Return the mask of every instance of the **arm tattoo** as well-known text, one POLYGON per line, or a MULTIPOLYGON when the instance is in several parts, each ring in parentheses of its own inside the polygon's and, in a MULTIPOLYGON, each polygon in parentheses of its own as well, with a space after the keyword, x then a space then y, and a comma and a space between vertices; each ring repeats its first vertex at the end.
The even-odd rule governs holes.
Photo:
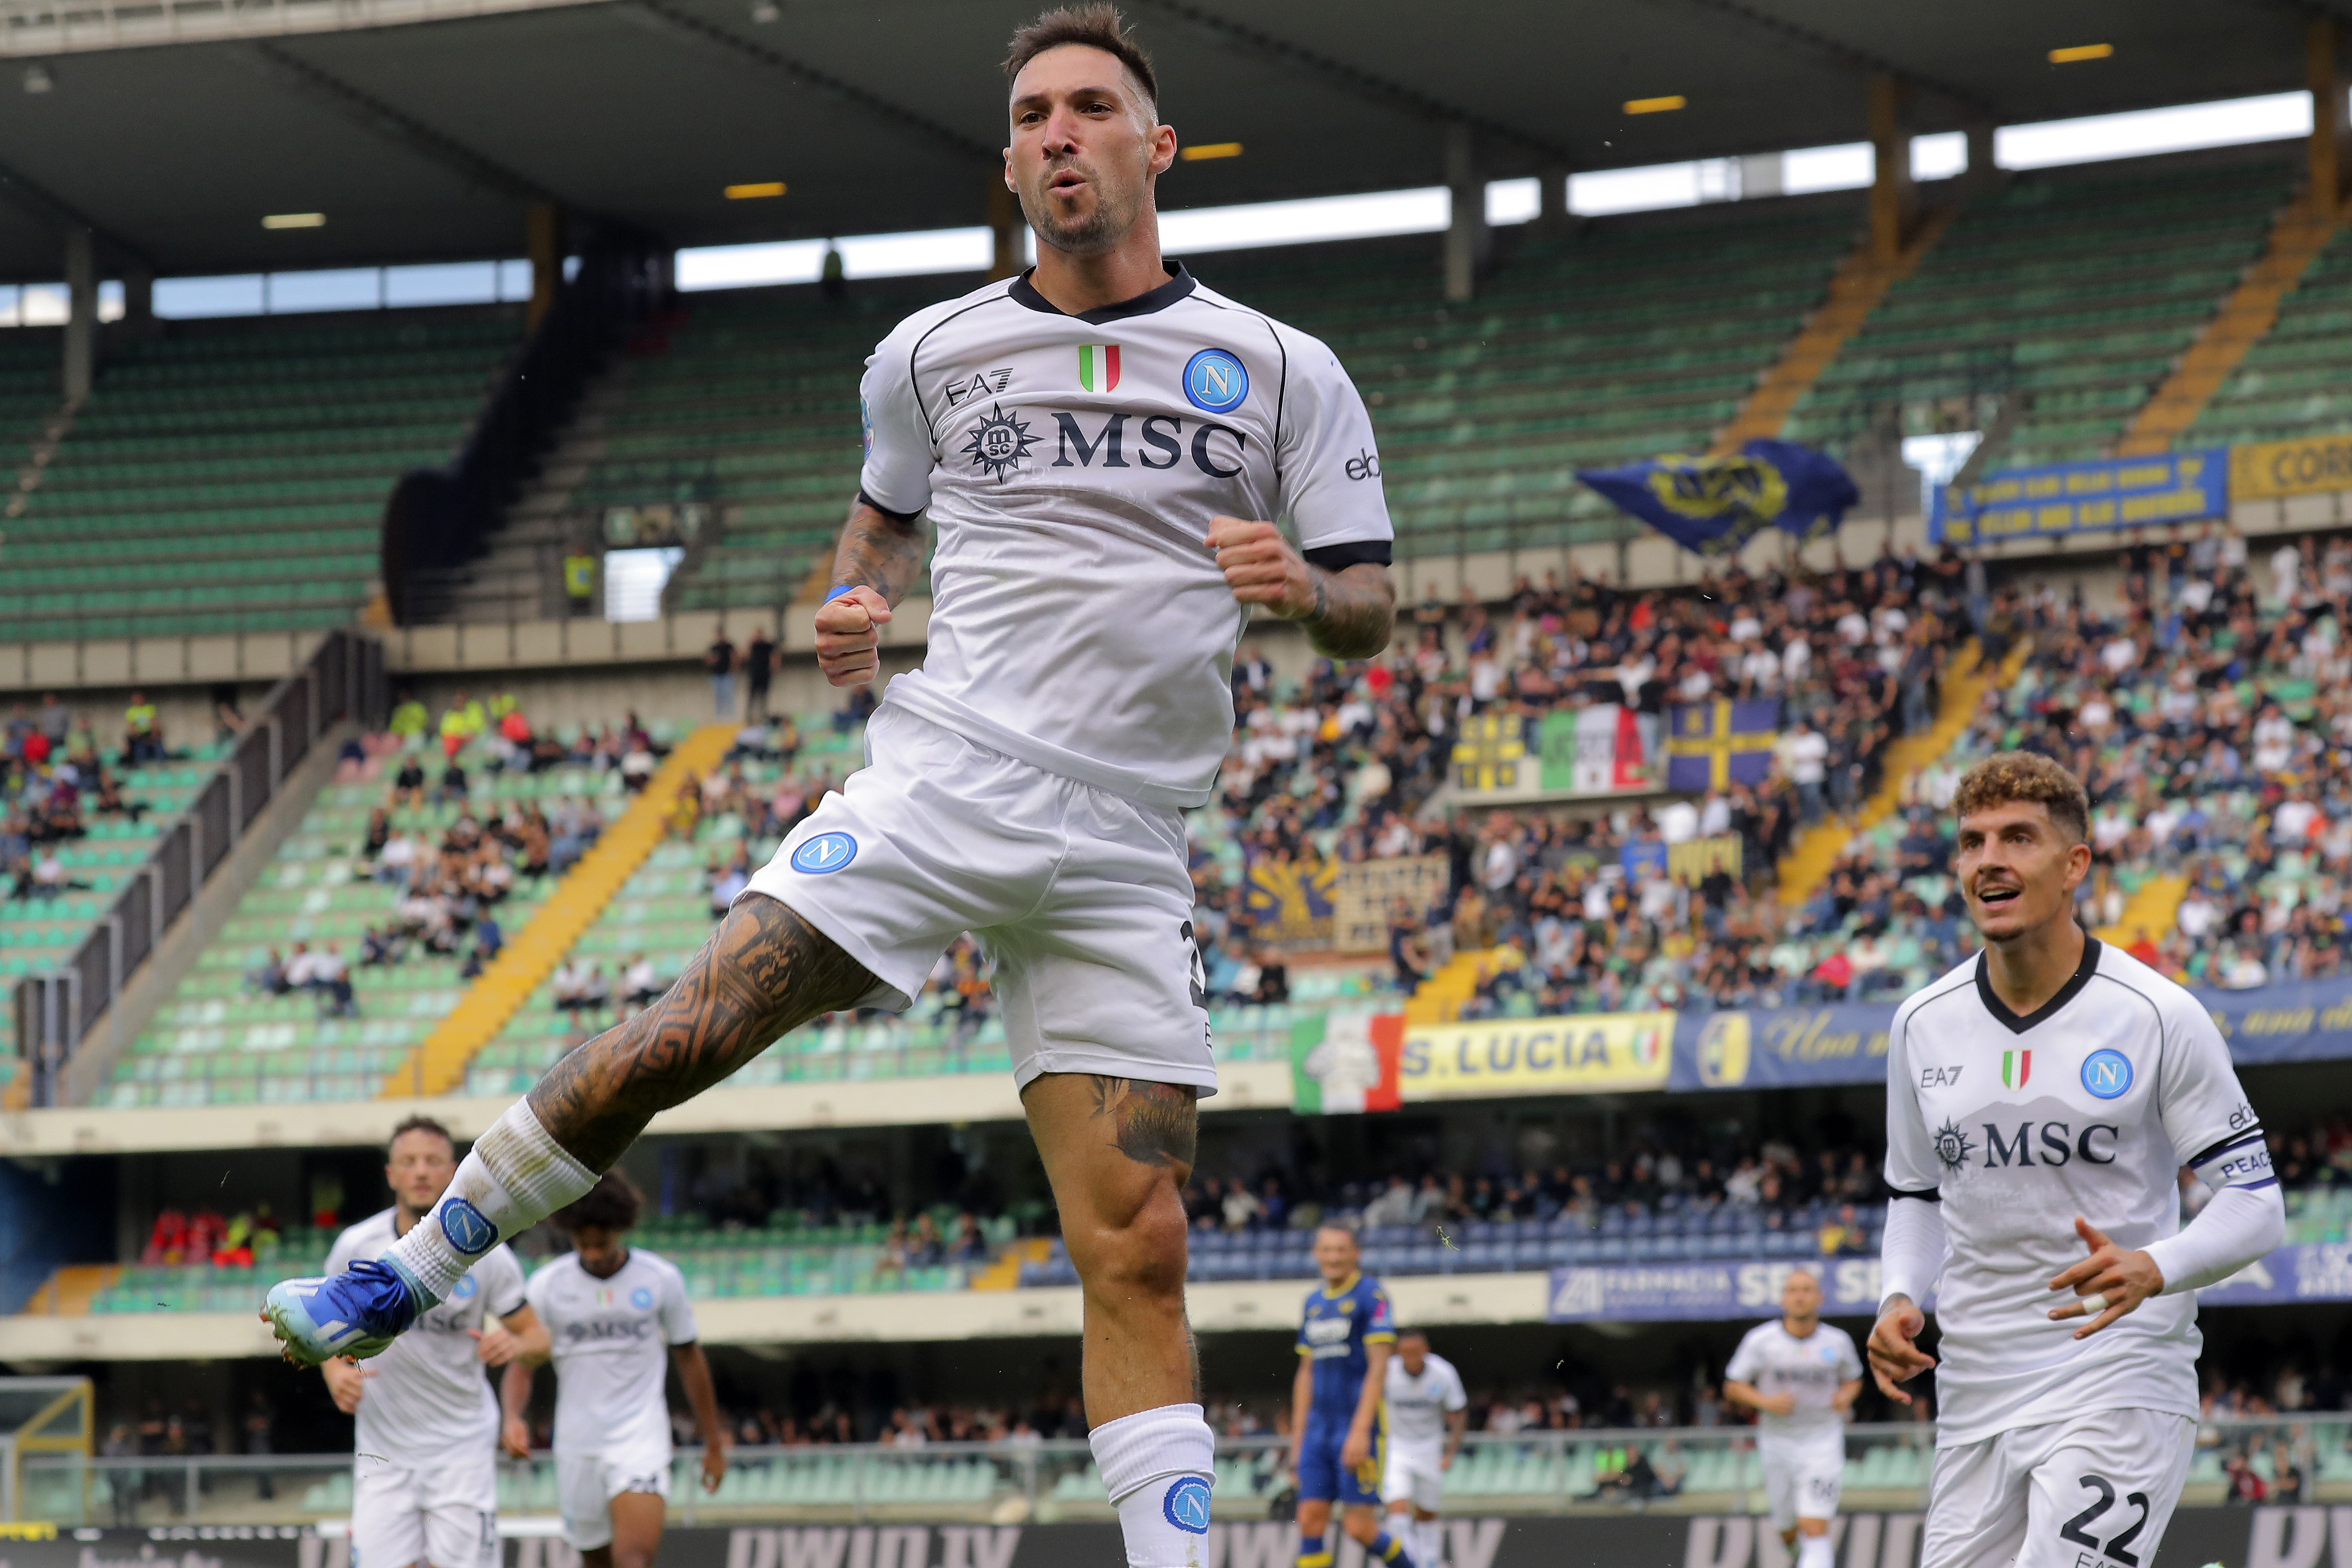
POLYGON ((1111 1144, 1130 1160, 1145 1165, 1178 1167, 1177 1181, 1185 1180, 1194 1162, 1197 1143, 1197 1090, 1189 1086, 1153 1083, 1092 1074, 1093 1116, 1111 1121, 1111 1144))
POLYGON ((528 1096, 533 1111, 556 1142, 593 1171, 608 1169, 656 1112, 694 1097, 751 1060, 786 1030, 821 1014, 848 1008, 873 987, 873 977, 843 950, 775 899, 757 895, 740 900, 664 997, 627 1021, 574 1049, 547 1072, 528 1096))
POLYGON ((871 586, 894 606, 911 587, 921 566, 928 542, 928 529, 920 515, 902 523, 869 505, 862 498, 854 503, 836 551, 833 584, 871 586))
POLYGON ((1373 563, 1359 563, 1334 574, 1310 564, 1308 568, 1315 588, 1315 606, 1299 622, 1316 651, 1339 660, 1374 658, 1388 646, 1393 622, 1395 593, 1386 568, 1373 563))

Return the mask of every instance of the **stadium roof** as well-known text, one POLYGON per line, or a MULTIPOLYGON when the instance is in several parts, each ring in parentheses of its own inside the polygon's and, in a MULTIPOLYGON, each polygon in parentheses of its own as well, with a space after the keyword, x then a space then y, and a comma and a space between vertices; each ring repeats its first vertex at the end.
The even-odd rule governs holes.
MULTIPOLYGON (((977 224, 1003 123, 999 59, 1008 33, 1037 0, 0 0, 0 279, 57 278, 61 222, 92 226, 105 252, 174 275, 507 256, 521 250, 520 204, 538 195, 688 246, 977 224), (782 199, 727 200, 723 186, 779 181, 782 199), (324 213, 322 227, 264 229, 265 215, 324 213)), ((1160 67, 1164 113, 1189 142, 1242 142, 1241 157, 1179 164, 1161 187, 1170 207, 1436 184, 1446 121, 1475 126, 1489 176, 1622 166, 1856 141, 1864 135, 1864 78, 1889 69, 1915 83, 1914 131, 2025 122, 2301 88, 2307 8, 2272 0, 1976 0, 1964 6, 1833 0, 1489 0, 1474 6, 1387 0, 1125 0, 1160 67), (2108 58, 2053 65, 2050 51, 2102 43, 2108 58), (1672 97, 1685 108, 1628 115, 1628 100, 1672 97)), ((2329 0, 2350 26, 2352 0, 2329 0)))

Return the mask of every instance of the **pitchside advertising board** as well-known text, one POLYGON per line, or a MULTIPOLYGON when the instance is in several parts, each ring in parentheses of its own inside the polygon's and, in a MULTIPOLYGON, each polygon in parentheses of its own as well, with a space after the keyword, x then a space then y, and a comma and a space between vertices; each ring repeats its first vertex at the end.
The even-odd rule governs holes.
MULTIPOLYGON (((1117 1527, 1108 1523, 994 1526, 906 1524, 670 1529, 660 1544, 663 1568, 1103 1568, 1125 1560, 1117 1527)), ((1767 1521, 1748 1515, 1676 1513, 1667 1500, 1648 1511, 1538 1517, 1472 1516, 1446 1521, 1444 1561, 1426 1568, 1791 1568, 1791 1559, 1767 1521)), ((351 1568, 348 1542, 294 1527, 80 1531, 0 1523, 0 1568, 351 1568)), ((2352 1568, 2352 1507, 2277 1507, 2253 1509, 2184 1508, 2176 1512, 2158 1553, 2144 1568, 2352 1568)), ((1834 1563, 1841 1568, 1916 1568, 1919 1552, 1919 1513, 1863 1511, 1833 1521, 1834 1563)), ((1291 1568, 1298 1540, 1288 1521, 1233 1521, 1213 1523, 1200 1543, 1199 1568, 1291 1568)), ((500 1568, 580 1568, 580 1557, 557 1540, 534 1535, 504 1541, 500 1568)), ((1363 1568, 1362 1552, 1342 1535, 1336 1568, 1363 1568)))

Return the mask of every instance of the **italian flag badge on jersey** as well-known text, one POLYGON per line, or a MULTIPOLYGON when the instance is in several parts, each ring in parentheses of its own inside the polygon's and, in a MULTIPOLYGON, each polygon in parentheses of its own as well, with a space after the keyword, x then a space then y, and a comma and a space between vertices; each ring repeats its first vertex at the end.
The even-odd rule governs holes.
POLYGON ((2032 1051, 2028 1050, 2012 1050, 2002 1053, 2001 1079, 2006 1088, 2016 1090, 2024 1087, 2030 1077, 2032 1051))
POLYGON ((1087 392, 1108 392, 1115 389, 1120 379, 1120 347, 1116 344, 1084 344, 1077 347, 1079 383, 1087 392))

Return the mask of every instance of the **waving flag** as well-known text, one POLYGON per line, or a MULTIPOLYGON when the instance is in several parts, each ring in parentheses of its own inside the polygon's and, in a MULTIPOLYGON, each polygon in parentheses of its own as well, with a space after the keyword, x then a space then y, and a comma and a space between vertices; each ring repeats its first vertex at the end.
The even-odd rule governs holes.
POLYGON ((1779 733, 1780 706, 1777 698, 1744 701, 1718 699, 1709 702, 1675 706, 1671 711, 1667 788, 1693 793, 1725 788, 1734 782, 1754 785, 1768 775, 1779 733))
POLYGON ((1718 556, 1735 552, 1767 528, 1777 527, 1802 541, 1823 537, 1838 529, 1847 510, 1859 502, 1858 489, 1836 460, 1818 451, 1786 442, 1759 439, 1748 442, 1737 455, 1671 455, 1615 468, 1579 470, 1577 478, 1622 509, 1699 555, 1718 556))

